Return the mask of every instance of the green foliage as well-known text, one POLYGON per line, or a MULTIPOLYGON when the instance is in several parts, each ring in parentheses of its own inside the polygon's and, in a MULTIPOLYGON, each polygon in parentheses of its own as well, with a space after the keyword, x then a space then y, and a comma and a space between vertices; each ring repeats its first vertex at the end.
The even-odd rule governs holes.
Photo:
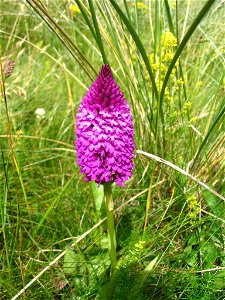
POLYGON ((74 138, 74 127, 75 115, 80 101, 104 62, 108 62, 131 107, 135 126, 136 148, 162 157, 183 169, 224 197, 224 144, 224 89, 225 50, 224 45, 225 28, 221 22, 224 17, 224 1, 218 1, 85 1, 66 1, 56 0, 46 1, 29 0, 23 1, 0 1, 1 14, 0 45, 1 58, 0 147, 0 266, 0 299, 12 299, 16 295, 21 299, 185 299, 223 300, 225 291, 224 216, 224 201, 177 171, 152 161, 138 154, 135 161, 134 177, 127 182, 125 190, 113 185, 113 195, 116 211, 115 220, 117 235, 118 266, 114 276, 110 281, 110 263, 105 223, 98 223, 105 215, 103 204, 103 188, 97 188, 95 183, 86 184, 75 163, 74 138), (9 72, 10 61, 15 61, 15 68, 9 72), (16 294, 29 283, 25 293, 16 294))
POLYGON ((92 181, 88 184, 90 185, 94 200, 96 210, 99 212, 101 211, 104 206, 103 204, 104 198, 104 191, 103 186, 99 186, 98 188, 98 185, 93 181, 92 181))

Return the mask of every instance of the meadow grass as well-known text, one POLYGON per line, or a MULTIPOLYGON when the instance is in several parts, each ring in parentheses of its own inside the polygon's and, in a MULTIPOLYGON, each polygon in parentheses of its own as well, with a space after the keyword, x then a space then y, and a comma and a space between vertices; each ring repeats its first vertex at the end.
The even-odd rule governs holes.
POLYGON ((0 2, 1 20, 0 36, 1 68, 0 137, 0 195, 1 211, 0 249, 1 253, 0 299, 198 299, 225 299, 224 213, 225 95, 224 1, 113 1, 62 1, 58 0, 44 1, 4 1, 0 2), (82 98, 100 70, 102 63, 110 64, 113 74, 131 107, 135 129, 136 153, 134 175, 126 184, 126 188, 113 187, 118 258, 119 264, 109 285, 110 261, 108 251, 105 220, 105 211, 102 205, 104 191, 93 183, 87 184, 76 163, 74 124, 76 111, 82 98), (10 60, 15 62, 14 70, 9 70, 10 60), (38 114, 37 108, 45 109, 43 115, 38 114))

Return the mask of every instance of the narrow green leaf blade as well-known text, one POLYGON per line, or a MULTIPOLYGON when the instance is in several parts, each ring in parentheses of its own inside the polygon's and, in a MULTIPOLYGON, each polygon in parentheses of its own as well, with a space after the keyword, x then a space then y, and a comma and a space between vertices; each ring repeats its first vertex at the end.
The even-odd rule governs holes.
POLYGON ((155 80, 149 61, 147 54, 143 45, 138 35, 134 29, 131 23, 120 8, 118 4, 114 0, 110 0, 110 2, 113 6, 114 8, 117 12, 123 22, 126 26, 136 45, 142 57, 148 72, 152 83, 152 87, 155 95, 158 100, 158 90, 156 85, 155 80))
POLYGON ((98 188, 98 186, 94 181, 90 181, 89 183, 94 199, 95 206, 97 211, 100 212, 101 210, 102 205, 104 200, 104 189, 102 185, 101 184, 98 188))
POLYGON ((146 267, 142 272, 141 279, 139 287, 140 288, 142 287, 150 274, 150 273, 153 269, 158 259, 158 256, 154 258, 146 267))
POLYGON ((95 28, 96 36, 96 40, 102 55, 102 57, 104 64, 108 64, 107 58, 106 57, 104 48, 100 32, 97 19, 96 16, 94 6, 92 0, 89 0, 89 5, 92 17, 93 23, 95 28))

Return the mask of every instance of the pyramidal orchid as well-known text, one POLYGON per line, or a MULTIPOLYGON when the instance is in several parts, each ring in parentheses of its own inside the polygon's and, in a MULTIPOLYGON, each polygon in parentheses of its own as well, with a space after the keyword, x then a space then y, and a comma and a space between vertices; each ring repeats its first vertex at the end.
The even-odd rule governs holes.
POLYGON ((104 188, 105 201, 107 217, 107 221, 109 248, 109 253, 111 261, 111 273, 112 275, 117 265, 116 248, 116 239, 114 223, 114 206, 112 198, 112 183, 115 182, 122 187, 125 181, 132 175, 134 151, 135 146, 134 139, 134 131, 131 113, 129 106, 124 96, 112 75, 111 68, 104 64, 97 78, 93 83, 81 102, 76 117, 76 142, 75 142, 77 157, 77 162, 80 167, 81 173, 85 173, 86 181, 95 181, 98 185, 103 184, 104 188))
POLYGON ((80 167, 81 173, 86 173, 86 181, 94 180, 98 184, 103 184, 107 182, 115 182, 122 186, 124 185, 124 181, 128 179, 132 174, 134 151, 135 146, 134 141, 134 132, 132 118, 128 104, 124 96, 116 82, 108 65, 103 66, 96 80, 92 85, 84 97, 80 104, 78 112, 76 116, 76 142, 77 162, 80 167))

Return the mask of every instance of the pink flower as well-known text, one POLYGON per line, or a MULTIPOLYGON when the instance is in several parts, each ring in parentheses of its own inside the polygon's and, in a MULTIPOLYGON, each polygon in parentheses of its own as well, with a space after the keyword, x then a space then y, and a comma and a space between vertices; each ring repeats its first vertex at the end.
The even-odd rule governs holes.
POLYGON ((123 181, 127 180, 132 175, 134 151, 135 146, 134 139, 134 132, 132 118, 128 104, 124 96, 112 75, 110 67, 104 64, 97 78, 88 91, 81 102, 76 118, 76 140, 75 144, 76 148, 78 164, 81 172, 86 174, 86 181, 93 180, 100 185, 106 182, 117 182, 120 186, 124 185, 123 181))

